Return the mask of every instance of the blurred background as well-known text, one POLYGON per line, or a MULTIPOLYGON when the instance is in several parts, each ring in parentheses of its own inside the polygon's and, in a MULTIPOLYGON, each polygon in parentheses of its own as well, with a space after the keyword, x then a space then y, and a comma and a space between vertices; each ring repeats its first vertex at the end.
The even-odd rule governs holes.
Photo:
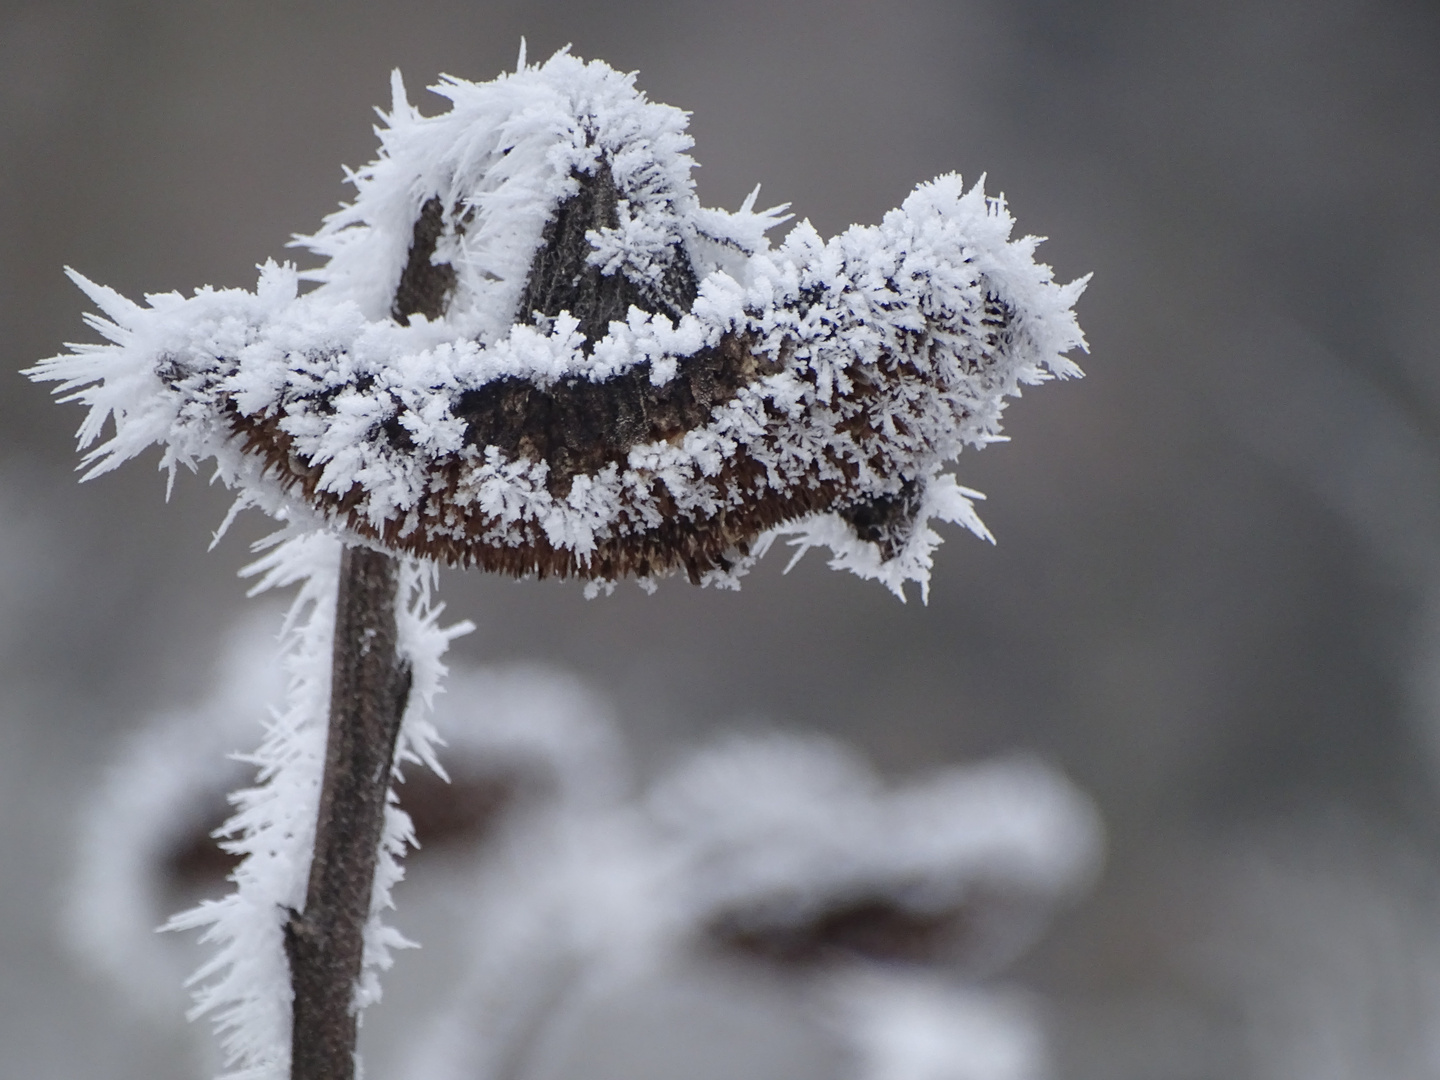
MULTIPOLYGON (((1420 1, 786 3, 526 2, 1 2, 0 22, 0 356, 11 371, 88 339, 66 264, 130 296, 202 285, 253 287, 255 266, 348 197, 341 172, 374 156, 372 105, 388 105, 388 72, 399 66, 423 112, 440 106, 420 89, 441 72, 484 80, 512 67, 523 34, 533 61, 562 46, 632 71, 650 97, 691 111, 701 201, 732 209, 761 181, 760 206, 787 201, 824 234, 877 220, 918 182, 953 169, 1002 193, 1061 281, 1095 272, 1078 312, 1091 344, 1084 381, 1038 387, 1010 407, 1007 443, 961 458, 960 481, 984 492, 994 548, 954 529, 939 553, 928 607, 807 559, 786 577, 777 551, 732 595, 667 581, 652 598, 630 585, 590 602, 577 586, 444 575, 449 612, 479 627, 454 647, 463 663, 538 660, 573 671, 610 702, 642 778, 718 731, 792 729, 842 737, 889 777, 1021 751, 1055 765, 1098 804, 1109 852, 1097 882, 1004 977, 1042 1005, 1056 1075, 1081 1080, 1440 1077, 1440 95, 1440 7, 1420 1)), ((79 487, 72 436, 82 413, 12 373, 0 387, 0 1075, 24 1077, 195 1075, 176 1030, 132 1024, 56 943, 55 912, 74 858, 75 817, 128 731, 206 697, 229 630, 251 605, 236 574, 266 523, 247 520, 207 553, 228 498, 201 478, 181 477, 167 506, 163 478, 137 465, 79 487)), ((766 1070, 741 1053, 733 1075, 803 1075, 766 1070)), ((406 1010, 398 989, 375 1014, 406 1010)))

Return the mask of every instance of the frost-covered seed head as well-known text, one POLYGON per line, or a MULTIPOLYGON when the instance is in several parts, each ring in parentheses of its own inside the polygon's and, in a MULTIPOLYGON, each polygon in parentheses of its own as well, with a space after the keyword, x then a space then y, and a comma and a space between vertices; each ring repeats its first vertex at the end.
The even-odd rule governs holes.
POLYGON ((1038 762, 1016 759, 950 768, 891 789, 845 747, 821 738, 778 736, 729 738, 693 755, 651 791, 649 812, 681 856, 688 907, 713 941, 739 953, 787 964, 825 965, 844 958, 917 963, 941 960, 975 971, 989 969, 1022 949, 1057 905, 1085 891, 1097 868, 1103 847, 1100 820, 1088 798, 1061 775, 1038 762))
POLYGON ((116 432, 86 459, 100 473, 158 441, 170 469, 212 457, 243 502, 292 517, 310 514, 386 550, 512 574, 643 581, 683 569, 694 582, 733 584, 777 533, 831 548, 835 564, 900 589, 906 580, 928 581, 936 517, 985 534, 966 491, 943 471, 963 447, 997 439, 1004 399, 1026 384, 1080 372, 1063 354, 1085 345, 1071 309, 1085 280, 1060 287, 1033 257, 1036 238, 1013 239, 1006 205, 950 175, 920 186, 878 226, 856 226, 826 242, 803 222, 774 250, 765 238, 785 209, 728 213, 698 206, 683 112, 647 101, 628 76, 564 53, 482 85, 447 77, 434 90, 452 102, 448 113, 423 118, 408 102, 397 74, 379 159, 352 175, 358 194, 301 243, 327 261, 306 274, 267 263, 256 289, 153 295, 145 308, 74 275, 107 317, 90 320, 113 344, 77 347, 30 370, 92 407, 79 437, 88 446, 112 416, 116 432), (320 286, 301 296, 301 277, 320 286))

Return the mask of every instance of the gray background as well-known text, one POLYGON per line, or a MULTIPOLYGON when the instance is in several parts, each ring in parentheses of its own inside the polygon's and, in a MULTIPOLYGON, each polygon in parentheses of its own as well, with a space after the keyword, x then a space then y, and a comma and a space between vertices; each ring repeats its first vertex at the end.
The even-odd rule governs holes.
MULTIPOLYGON (((88 335, 63 264, 130 295, 204 285, 253 287, 254 266, 347 197, 339 166, 369 161, 390 68, 401 67, 423 111, 440 105, 419 89, 440 72, 484 80, 511 66, 522 33, 534 60, 563 45, 631 71, 651 97, 692 111, 701 200, 734 208, 756 182, 827 234, 880 217, 918 181, 952 169, 1002 192, 1061 280, 1096 272, 1078 310, 1092 346, 1083 382, 1040 387, 1011 406, 1008 443, 961 459, 961 481, 984 491, 995 548, 952 530, 940 552, 928 608, 807 560, 786 578, 777 551, 735 596, 668 582, 651 598, 630 587, 588 603, 576 587, 446 575, 451 611, 480 625, 457 649, 472 660, 546 658, 574 667, 615 699, 646 768, 722 724, 787 725, 842 734, 892 773, 1019 748, 1054 761, 1096 798, 1109 828, 1110 860, 1098 886, 1011 975, 1047 1000, 1061 1075, 1080 1078, 1440 1076, 1440 908, 1432 901, 1440 842, 1440 199, 1440 11, 1433 4, 1347 0, 1235 3, 601 3, 7 2, 0 6, 0 356, 12 371, 88 335)), ((118 735, 157 710, 200 698, 223 634, 246 603, 235 573, 264 523, 247 522, 207 554, 226 496, 187 476, 165 506, 163 480, 139 463, 82 488, 72 474, 77 410, 11 374, 0 390, 0 1077, 171 1077, 187 1068, 172 1042, 122 1021, 55 946, 52 922, 76 803, 96 782, 118 735)))

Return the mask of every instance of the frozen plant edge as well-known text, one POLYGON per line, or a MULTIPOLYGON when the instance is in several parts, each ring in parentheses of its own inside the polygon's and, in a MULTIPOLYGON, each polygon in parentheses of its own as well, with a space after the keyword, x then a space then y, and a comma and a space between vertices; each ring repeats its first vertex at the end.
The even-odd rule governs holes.
POLYGON ((907 580, 927 585, 939 519, 987 536, 967 490, 945 471, 961 449, 997 440, 1005 400, 1026 385, 1081 373, 1065 353, 1086 347, 1072 308, 1089 278, 1060 286, 1034 257, 1037 238, 1010 239, 1014 223, 1004 202, 950 174, 921 185, 877 226, 855 226, 827 242, 803 221, 774 249, 765 238, 784 210, 726 212, 701 208, 694 197, 684 113, 646 101, 626 75, 564 54, 482 85, 448 78, 433 89, 453 103, 449 113, 424 118, 407 101, 398 77, 378 160, 351 175, 358 194, 303 243, 329 262, 314 272, 266 263, 255 288, 150 295, 144 307, 71 272, 103 314, 88 319, 111 343, 78 346, 29 370, 91 409, 79 432, 89 476, 105 472, 158 442, 166 470, 212 460, 241 503, 335 525, 393 552, 514 574, 584 578, 602 588, 627 575, 647 582, 680 569, 698 583, 733 586, 777 534, 833 551, 833 564, 902 591, 907 580), (565 222, 588 244, 575 295, 538 291, 535 284, 566 252, 565 222), (398 296, 413 295, 414 316, 396 316, 398 296), (302 276, 320 287, 301 295, 302 276))

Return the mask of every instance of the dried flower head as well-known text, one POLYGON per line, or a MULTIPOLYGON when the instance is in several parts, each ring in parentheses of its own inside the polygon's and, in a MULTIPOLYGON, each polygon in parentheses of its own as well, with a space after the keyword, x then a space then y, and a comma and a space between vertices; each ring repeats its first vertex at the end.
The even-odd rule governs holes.
POLYGON ((774 249, 765 238, 785 210, 723 212, 698 206, 683 112, 647 101, 626 74, 561 53, 484 85, 448 78, 433 89, 452 103, 448 113, 424 118, 408 103, 397 73, 378 160, 351 175, 357 195, 301 243, 328 261, 305 274, 267 262, 254 292, 233 289, 150 296, 146 308, 71 274, 106 315, 89 320, 112 344, 78 345, 30 370, 92 408, 79 436, 89 446, 112 416, 116 431, 86 458, 94 475, 160 442, 168 469, 213 458, 242 501, 290 517, 312 515, 393 552, 514 574, 646 581, 682 568, 694 582, 732 583, 778 532, 833 550, 836 564, 900 589, 928 578, 936 517, 986 535, 965 489, 943 470, 963 447, 997 439, 1004 398, 1024 385, 1080 372, 1063 354, 1085 345, 1071 308, 1086 282, 1059 286, 1033 256, 1036 238, 1013 239, 1006 205, 950 175, 920 186, 878 226, 854 227, 826 242, 802 222, 774 249))

